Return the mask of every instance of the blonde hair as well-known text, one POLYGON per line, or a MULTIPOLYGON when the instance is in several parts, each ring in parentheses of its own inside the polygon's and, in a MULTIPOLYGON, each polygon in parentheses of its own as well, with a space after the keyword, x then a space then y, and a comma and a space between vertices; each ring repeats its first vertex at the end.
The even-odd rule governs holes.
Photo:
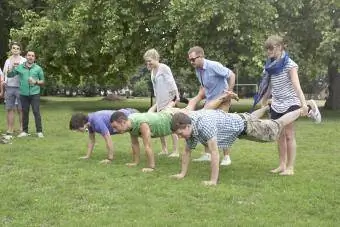
POLYGON ((274 46, 278 46, 282 47, 283 50, 285 47, 284 40, 281 36, 277 35, 272 35, 270 36, 269 36, 265 42, 264 47, 267 49, 273 48, 274 46))
POLYGON ((188 52, 188 56, 189 55, 194 52, 198 55, 204 57, 204 51, 202 47, 198 46, 193 46, 195 47, 190 48, 188 52))
POLYGON ((143 57, 145 61, 147 58, 151 58, 153 60, 159 61, 160 57, 160 56, 156 49, 152 48, 154 49, 150 49, 146 51, 143 57))

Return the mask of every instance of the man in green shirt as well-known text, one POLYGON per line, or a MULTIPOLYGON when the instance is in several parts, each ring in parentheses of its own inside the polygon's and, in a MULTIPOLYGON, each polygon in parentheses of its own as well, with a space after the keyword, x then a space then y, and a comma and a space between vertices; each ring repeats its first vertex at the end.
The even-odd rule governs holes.
POLYGON ((28 51, 26 55, 27 62, 21 64, 13 69, 8 73, 8 77, 14 77, 17 75, 19 76, 20 84, 20 99, 22 107, 23 115, 23 131, 17 137, 24 137, 28 136, 29 110, 31 104, 34 115, 37 135, 39 138, 43 138, 41 119, 40 110, 40 86, 44 85, 44 75, 43 71, 41 67, 35 63, 35 59, 36 59, 34 51, 28 51))
MULTIPOLYGON (((142 169, 143 172, 150 172, 154 170, 155 166, 154 154, 151 147, 151 138, 156 138, 166 136, 172 134, 171 125, 172 115, 179 112, 188 113, 191 111, 188 109, 169 108, 157 113, 150 112, 146 113, 136 113, 132 114, 127 117, 123 112, 117 111, 113 113, 110 120, 112 128, 114 128, 118 133, 122 133, 129 132, 130 134, 132 146, 133 162, 126 165, 131 166, 135 166, 139 164, 140 160, 140 147, 138 137, 142 137, 143 142, 148 161, 148 166, 142 169)), ((204 108, 209 109, 215 109, 228 100, 232 99, 238 99, 237 95, 232 92, 228 92, 223 94, 204 108)))
POLYGON ((151 138, 156 138, 166 136, 172 134, 171 127, 172 111, 176 111, 178 109, 171 109, 171 111, 164 111, 157 113, 136 113, 132 114, 127 117, 123 112, 119 111, 114 112, 111 117, 110 121, 112 126, 118 133, 122 133, 129 132, 130 134, 132 146, 133 162, 126 165, 131 166, 135 166, 139 164, 140 160, 140 148, 139 144, 138 137, 142 137, 143 142, 147 156, 148 162, 148 166, 142 169, 143 172, 150 172, 154 170, 155 166, 154 154, 151 147, 151 138))

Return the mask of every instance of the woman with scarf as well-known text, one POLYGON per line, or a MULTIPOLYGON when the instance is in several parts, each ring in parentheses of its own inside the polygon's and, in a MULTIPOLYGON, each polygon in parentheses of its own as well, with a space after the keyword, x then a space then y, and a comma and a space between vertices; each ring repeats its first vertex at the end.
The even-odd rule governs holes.
MULTIPOLYGON (((304 94, 301 88, 298 75, 298 65, 289 57, 287 52, 285 52, 283 38, 277 35, 273 35, 268 38, 265 43, 265 50, 266 48, 268 58, 265 65, 258 95, 255 99, 255 104, 261 100, 262 105, 267 105, 268 98, 272 97, 270 112, 271 118, 275 120, 287 113, 298 109, 302 106, 301 113, 302 116, 307 115, 315 120, 316 124, 321 122, 321 116, 319 112, 311 111, 311 107, 307 106, 304 94)), ((283 129, 278 140, 279 160, 279 166, 276 168, 271 170, 272 173, 278 173, 281 175, 294 175, 294 166, 296 154, 296 142, 293 122, 291 123, 283 128, 283 129)), ((316 104, 313 100, 313 105, 317 105, 316 104)))

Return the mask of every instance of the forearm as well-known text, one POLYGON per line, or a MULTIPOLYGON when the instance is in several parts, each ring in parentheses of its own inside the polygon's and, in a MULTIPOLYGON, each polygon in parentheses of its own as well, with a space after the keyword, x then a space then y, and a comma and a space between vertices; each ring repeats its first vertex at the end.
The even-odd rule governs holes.
POLYGON ((155 165, 154 154, 150 146, 146 146, 145 148, 146 156, 147 154, 148 166, 150 168, 155 168, 155 165))
POLYGON ((228 79, 228 89, 229 91, 233 91, 235 84, 236 76, 231 70, 230 73, 231 74, 228 79))
POLYGON ((215 183, 216 184, 218 180, 219 172, 219 154, 218 150, 215 150, 211 151, 211 176, 210 181, 215 183))
POLYGON ((114 158, 114 149, 113 144, 111 140, 111 138, 107 139, 106 140, 107 156, 108 161, 109 160, 113 160, 114 158))
POLYGON ((139 144, 135 145, 137 144, 132 144, 132 158, 134 163, 139 164, 140 160, 140 149, 139 144))
POLYGON ((187 173, 190 160, 191 152, 188 148, 186 148, 182 155, 181 168, 181 172, 180 174, 184 176, 186 176, 187 173))
POLYGON ((89 158, 92 154, 94 147, 95 143, 90 140, 88 143, 87 148, 87 152, 86 156, 89 158))
POLYGON ((198 95, 193 98, 189 100, 188 104, 187 109, 194 110, 195 110, 195 108, 198 102, 202 100, 200 96, 198 95))

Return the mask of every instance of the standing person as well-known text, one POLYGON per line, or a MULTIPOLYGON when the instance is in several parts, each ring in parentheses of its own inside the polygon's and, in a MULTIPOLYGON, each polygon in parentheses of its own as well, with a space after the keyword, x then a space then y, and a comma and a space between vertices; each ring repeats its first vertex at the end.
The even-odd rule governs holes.
MULTIPOLYGON (((194 98, 189 101, 187 108, 191 110, 194 110, 198 102, 205 98, 206 99, 205 106, 222 94, 227 91, 232 91, 235 84, 235 74, 229 69, 218 62, 210 60, 204 58, 204 49, 198 46, 196 46, 189 49, 188 54, 188 58, 191 64, 195 69, 196 75, 201 85, 198 93, 194 98)), ((224 149, 224 157, 220 164, 226 166, 231 164, 230 153, 229 149, 224 149)), ((206 153, 199 158, 193 161, 211 161, 210 153, 204 152, 206 153)), ((228 112, 230 104, 229 102, 227 105, 222 104, 219 108, 223 109, 224 111, 228 112)))
POLYGON ((22 132, 22 108, 20 98, 20 93, 19 88, 20 84, 19 77, 17 76, 10 78, 6 75, 15 67, 25 62, 26 60, 24 57, 20 56, 21 52, 21 47, 19 43, 13 42, 10 47, 11 51, 11 55, 6 61, 4 67, 4 75, 5 91, 6 89, 5 96, 5 105, 7 112, 7 130, 6 135, 12 135, 14 131, 14 126, 15 110, 17 110, 19 119, 19 124, 20 132, 22 132))
MULTIPOLYGON (((170 107, 174 107, 179 100, 179 92, 172 73, 170 68, 166 65, 159 62, 160 56, 158 52, 154 49, 147 50, 144 55, 144 59, 146 63, 147 67, 151 72, 151 79, 155 96, 156 101, 154 105, 147 112, 159 112, 165 109, 170 107)), ((173 148, 173 152, 168 157, 179 157, 178 148, 178 138, 176 134, 172 134, 173 148)), ((165 137, 160 137, 161 142, 162 146, 162 152, 158 153, 167 155, 168 153, 167 145, 165 137)))
POLYGON ((3 90, 4 75, 0 67, 0 100, 3 96, 3 92, 4 88, 3 90))
MULTIPOLYGON (((211 173, 209 181, 203 181, 203 184, 209 186, 217 184, 219 173, 219 154, 218 149, 229 147, 235 142, 237 138, 250 140, 252 141, 267 142, 276 141, 285 127, 293 122, 301 115, 303 116, 307 114, 303 107, 287 113, 283 115, 275 120, 271 120, 267 119, 263 120, 261 118, 270 107, 266 106, 251 113, 227 113, 221 110, 203 110, 186 113, 182 112, 175 113, 172 118, 171 126, 171 130, 180 137, 186 139, 186 148, 182 155, 181 166, 181 173, 172 176, 173 178, 180 179, 184 178, 187 174, 191 152, 199 143, 203 144, 207 150, 211 153, 211 173)), ((321 123, 321 115, 314 100, 307 101, 309 111, 307 115, 316 123, 321 123)))
MULTIPOLYGON (((70 130, 74 130, 76 131, 83 132, 88 131, 89 138, 88 145, 87 154, 79 159, 89 159, 94 149, 95 143, 95 132, 101 135, 105 141, 107 150, 107 158, 99 162, 103 164, 108 164, 112 162, 115 158, 113 143, 112 144, 111 135, 117 134, 117 131, 113 129, 110 123, 110 119, 115 110, 103 110, 87 114, 80 113, 76 113, 72 115, 70 122, 70 130)), ((135 109, 128 108, 118 110, 122 112, 128 117, 131 113, 135 113, 139 112, 135 109)))
MULTIPOLYGON (((263 93, 259 95, 258 100, 262 99, 262 104, 266 105, 268 99, 271 95, 271 105, 270 114, 272 119, 274 120, 279 118, 285 114, 301 108, 304 115, 308 113, 308 109, 304 94, 301 88, 298 75, 298 66, 289 56, 284 47, 283 38, 277 35, 272 35, 266 40, 264 45, 267 52, 268 58, 264 67, 264 72, 259 91, 263 93)), ((294 122, 292 122, 285 126, 282 131, 278 140, 279 160, 279 166, 276 168, 271 170, 272 173, 278 173, 281 175, 293 175, 296 153, 296 143, 294 126, 294 122)), ((321 115, 319 118, 321 122, 321 115)))
POLYGON ((28 136, 29 112, 30 105, 32 108, 35 120, 36 131, 39 138, 43 138, 44 136, 42 131, 42 127, 40 111, 40 86, 44 85, 44 75, 43 71, 41 67, 35 63, 36 56, 34 51, 28 51, 26 55, 26 62, 18 66, 13 69, 8 73, 8 77, 11 78, 19 75, 20 85, 20 99, 22 107, 23 115, 23 131, 17 137, 24 137, 28 136))

